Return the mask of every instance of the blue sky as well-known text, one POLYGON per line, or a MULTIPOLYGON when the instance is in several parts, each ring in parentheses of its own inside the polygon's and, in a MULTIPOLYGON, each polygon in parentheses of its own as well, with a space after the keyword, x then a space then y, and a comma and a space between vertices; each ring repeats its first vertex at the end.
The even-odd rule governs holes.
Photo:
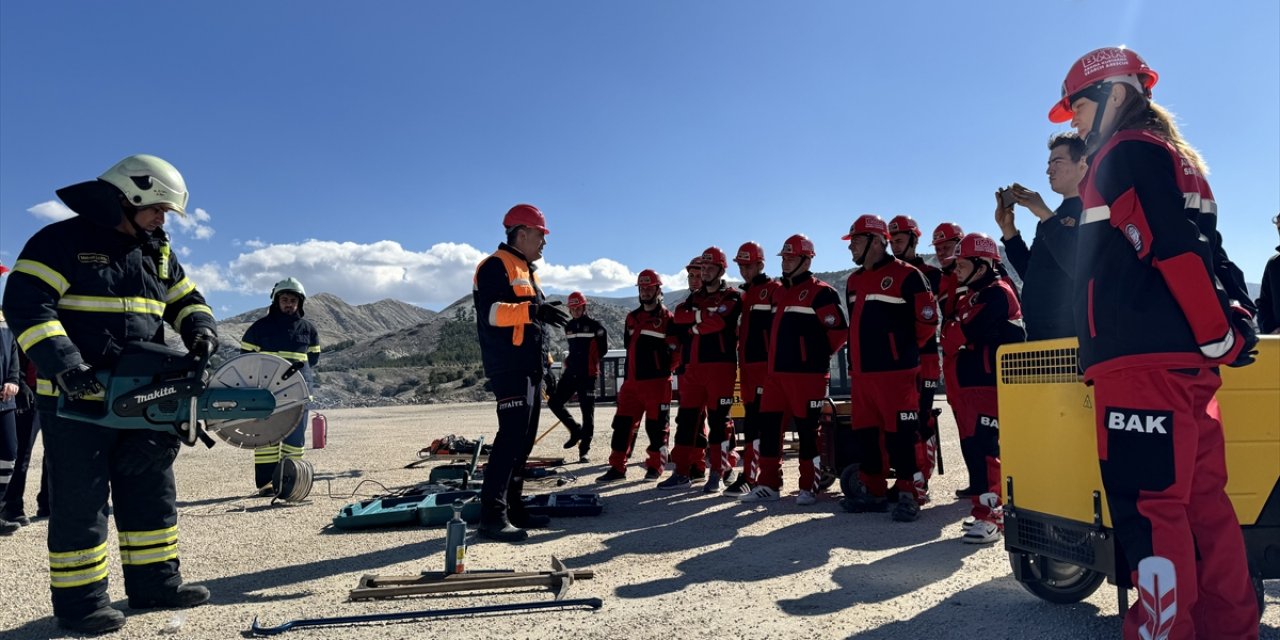
MULTIPOLYGON (((542 273, 548 289, 629 295, 639 269, 673 274, 708 244, 734 250, 744 240, 760 241, 772 255, 787 235, 803 231, 816 241, 815 271, 846 269, 851 263, 840 236, 860 213, 911 214, 928 230, 945 219, 995 235, 992 191, 1014 180, 1039 190, 1055 205, 1043 172, 1048 136, 1062 128, 1045 119, 1070 63, 1090 49, 1121 43, 1138 50, 1161 75, 1155 99, 1178 114, 1184 133, 1208 161, 1228 251, 1254 283, 1278 239, 1268 220, 1280 210, 1280 8, 1278 2, 1034 2, 945 3, 600 1, 515 2, 8 2, 0 3, 0 260, 12 264, 27 237, 58 213, 54 189, 94 177, 124 155, 146 151, 173 161, 188 180, 195 219, 169 225, 187 266, 222 317, 263 305, 272 282, 292 274, 312 292, 330 291, 356 304, 391 297, 437 309, 468 293, 474 264, 501 240, 500 217, 512 203, 531 202, 545 210, 552 232, 542 273)), ((1033 216, 1019 208, 1020 228, 1031 235, 1033 216)))

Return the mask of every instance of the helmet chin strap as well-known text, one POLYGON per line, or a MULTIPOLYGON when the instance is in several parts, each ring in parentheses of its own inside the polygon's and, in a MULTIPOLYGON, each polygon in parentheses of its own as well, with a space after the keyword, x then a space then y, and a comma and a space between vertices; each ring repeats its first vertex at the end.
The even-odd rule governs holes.
POLYGON ((796 276, 798 274, 804 272, 807 266, 807 263, 811 263, 811 259, 805 256, 797 265, 795 269, 788 273, 782 274, 789 280, 796 276))
POLYGON ((874 238, 871 234, 862 234, 867 238, 867 242, 861 254, 855 258, 855 263, 861 266, 865 266, 866 257, 874 238))
POLYGON ((1085 138, 1086 147, 1091 148, 1098 140, 1101 135, 1101 130, 1103 119, 1107 109, 1107 105, 1114 83, 1110 82, 1099 83, 1097 93, 1099 96, 1092 125, 1088 134, 1085 138))

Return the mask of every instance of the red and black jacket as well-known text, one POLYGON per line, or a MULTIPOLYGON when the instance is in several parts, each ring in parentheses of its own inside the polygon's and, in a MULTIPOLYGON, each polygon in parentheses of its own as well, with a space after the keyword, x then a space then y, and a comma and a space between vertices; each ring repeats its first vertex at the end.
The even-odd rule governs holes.
POLYGON ((680 305, 674 314, 674 322, 688 331, 683 333, 682 363, 685 367, 708 363, 737 363, 737 331, 741 309, 741 296, 738 289, 726 286, 722 281, 719 290, 709 293, 705 286, 680 305))
POLYGON ((1192 163, 1181 157, 1174 147, 1150 132, 1129 130, 1117 133, 1089 159, 1089 169, 1082 183, 1081 196, 1084 209, 1080 230, 1074 298, 1075 329, 1079 338, 1079 362, 1087 381, 1100 373, 1135 366, 1176 368, 1209 367, 1232 361, 1242 344, 1232 336, 1227 296, 1214 276, 1213 250, 1197 219, 1214 207, 1211 189, 1192 163), (1206 357, 1201 350, 1221 352, 1217 357, 1206 357))
POLYGON ((672 327, 672 313, 664 306, 660 304, 652 311, 647 311, 641 306, 629 313, 625 319, 624 332, 624 341, 627 354, 626 380, 633 380, 669 379, 675 364, 674 355, 676 348, 676 339, 669 334, 672 327))
POLYGON ((738 330, 739 343, 738 348, 738 356, 740 364, 767 363, 770 355, 769 342, 777 293, 782 286, 780 282, 760 273, 749 283, 741 285, 743 307, 738 330))
POLYGON ((969 283, 968 293, 960 302, 958 322, 959 332, 964 342, 958 346, 956 361, 956 383, 963 388, 996 386, 996 354, 1000 345, 1026 341, 1026 334, 1019 299, 1009 281, 988 271, 981 280, 969 283))
POLYGON ((569 347, 569 352, 564 362, 564 372, 575 376, 592 377, 598 376, 600 361, 608 349, 607 331, 600 322, 584 314, 580 317, 571 319, 565 327, 564 331, 569 347))
MULTIPOLYGON (((942 287, 943 271, 925 262, 923 258, 917 256, 906 262, 920 271, 925 278, 931 291, 935 297, 935 313, 940 314, 938 302, 942 287)), ((939 347, 936 333, 921 348, 921 358, 930 358, 939 358, 939 347)))
POLYGON ((793 278, 783 278, 775 300, 776 308, 771 325, 769 363, 769 373, 807 373, 828 375, 830 368, 830 357, 848 340, 848 329, 839 295, 833 287, 806 272, 793 278))
POLYGON ((938 323, 936 300, 921 272, 912 266, 887 254, 878 265, 861 267, 850 275, 845 289, 849 312, 850 373, 854 374, 908 370, 920 366, 920 348, 935 335, 938 323))

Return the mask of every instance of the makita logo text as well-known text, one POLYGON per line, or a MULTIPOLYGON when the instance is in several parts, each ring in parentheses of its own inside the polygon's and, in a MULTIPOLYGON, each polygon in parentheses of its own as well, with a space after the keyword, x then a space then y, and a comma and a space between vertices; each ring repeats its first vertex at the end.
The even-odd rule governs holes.
POLYGON ((140 404, 156 400, 177 393, 177 388, 170 386, 152 392, 133 396, 134 402, 140 404))
POLYGON ((1107 427, 1111 430, 1151 434, 1155 433, 1167 435, 1172 425, 1172 414, 1168 412, 1141 412, 1114 410, 1107 410, 1107 427))

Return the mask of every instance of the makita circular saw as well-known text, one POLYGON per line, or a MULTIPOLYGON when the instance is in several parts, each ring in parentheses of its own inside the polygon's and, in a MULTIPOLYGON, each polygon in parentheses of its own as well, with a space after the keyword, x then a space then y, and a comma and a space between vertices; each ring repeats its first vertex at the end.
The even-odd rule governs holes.
POLYGON ((298 425, 310 399, 309 388, 300 372, 302 363, 291 363, 277 356, 257 353, 242 354, 231 358, 212 371, 208 371, 209 361, 163 345, 147 343, 129 343, 111 371, 97 371, 98 378, 104 389, 105 400, 100 411, 85 411, 83 402, 67 404, 65 397, 59 397, 59 416, 117 429, 149 429, 177 433, 188 446, 201 439, 210 447, 214 443, 205 432, 211 432, 233 446, 250 449, 280 442, 298 425))

